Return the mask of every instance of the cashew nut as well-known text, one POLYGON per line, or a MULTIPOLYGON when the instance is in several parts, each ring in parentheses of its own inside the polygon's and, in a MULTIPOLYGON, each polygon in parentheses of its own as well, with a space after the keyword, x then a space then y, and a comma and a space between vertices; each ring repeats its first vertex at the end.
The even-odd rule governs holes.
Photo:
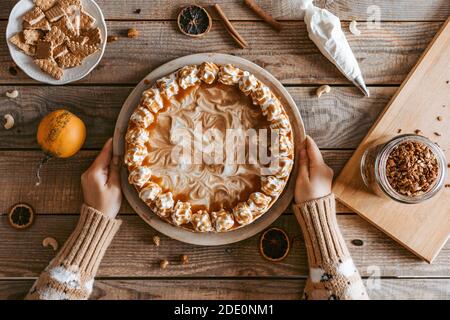
POLYGON ((58 248, 58 243, 55 238, 50 237, 48 237, 43 240, 42 245, 45 247, 51 246, 55 252, 58 248))
POLYGON ((319 87, 316 92, 317 97, 320 98, 323 93, 329 93, 331 91, 331 87, 328 85, 323 85, 319 87))
POLYGON ((10 114, 6 114, 4 117, 5 123, 4 122, 4 127, 7 131, 8 130, 10 129, 13 128, 14 124, 14 119, 12 115, 10 114))
POLYGON ((13 90, 11 91, 7 91, 6 94, 7 97, 10 98, 14 99, 18 97, 19 93, 17 90, 13 90))
POLYGON ((353 19, 349 25, 349 29, 352 34, 356 36, 360 36, 361 35, 361 31, 357 29, 357 21, 354 20, 353 19))

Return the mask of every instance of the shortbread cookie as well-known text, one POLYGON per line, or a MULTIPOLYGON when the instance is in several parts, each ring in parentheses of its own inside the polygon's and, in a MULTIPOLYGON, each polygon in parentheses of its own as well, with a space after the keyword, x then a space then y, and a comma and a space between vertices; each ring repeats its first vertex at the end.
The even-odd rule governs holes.
POLYGON ((34 8, 26 13, 23 17, 23 21, 24 21, 30 24, 31 26, 34 25, 43 19, 45 16, 44 12, 38 7, 34 7, 34 8))
POLYGON ((79 35, 80 29, 81 9, 80 7, 75 5, 71 5, 65 9, 66 14, 74 29, 75 33, 75 35, 79 35))
POLYGON ((99 51, 99 47, 85 44, 83 45, 80 43, 73 41, 69 41, 68 40, 67 45, 69 49, 73 54, 78 56, 82 58, 84 58, 98 51, 99 51))
POLYGON ((33 1, 37 7, 39 7, 41 10, 46 11, 50 9, 56 2, 58 0, 33 0, 33 1))
POLYGON ((70 52, 56 59, 57 62, 60 67, 65 69, 68 68, 72 68, 81 65, 83 61, 83 58, 78 56, 70 52))
POLYGON ((18 33, 17 33, 8 39, 13 44, 23 52, 28 55, 33 56, 35 55, 36 47, 32 45, 26 44, 25 41, 24 37, 22 32, 18 33))
POLYGON ((44 38, 45 41, 48 41, 52 43, 53 48, 54 48, 62 44, 66 38, 66 36, 58 27, 54 26, 52 26, 51 31, 47 33, 45 37, 44 38))
POLYGON ((51 60, 43 59, 38 59, 34 60, 35 64, 39 66, 41 70, 48 74, 57 80, 61 79, 63 75, 63 71, 58 65, 55 61, 51 60))
POLYGON ((44 41, 40 40, 37 42, 36 49, 36 58, 39 59, 47 59, 51 58, 53 54, 53 50, 52 43, 49 41, 44 41))
POLYGON ((83 10, 81 10, 80 23, 80 29, 89 29, 93 28, 96 22, 96 19, 90 15, 90 14, 83 10))
POLYGON ((78 36, 77 36, 70 38, 71 41, 79 43, 81 45, 88 44, 86 43, 90 40, 89 39, 87 36, 80 35, 78 36))
POLYGON ((31 45, 36 45, 37 41, 43 36, 43 32, 39 30, 27 29, 23 31, 24 39, 25 43, 31 45))
POLYGON ((53 26, 55 26, 59 28, 65 35, 69 37, 73 37, 76 36, 76 32, 75 29, 67 15, 64 15, 61 19, 53 23, 53 26))
POLYGON ((60 5, 57 4, 52 7, 49 10, 45 11, 45 15, 50 22, 54 22, 58 20, 63 17, 66 13, 65 14, 65 10, 62 9, 60 5))
POLYGON ((23 29, 29 29, 46 31, 50 31, 51 29, 51 28, 50 24, 46 18, 44 18, 35 24, 33 25, 32 26, 29 22, 25 21, 24 20, 22 25, 23 29))
POLYGON ((61 44, 61 45, 53 49, 53 58, 56 59, 61 57, 65 55, 69 52, 67 46, 65 44, 61 44))
POLYGON ((80 10, 82 9, 82 5, 81 0, 59 0, 58 4, 65 10, 68 8, 72 6, 77 6, 80 10))
POLYGON ((80 31, 80 34, 89 38, 87 44, 94 45, 98 45, 102 42, 102 38, 100 29, 98 27, 88 30, 84 29, 80 31))

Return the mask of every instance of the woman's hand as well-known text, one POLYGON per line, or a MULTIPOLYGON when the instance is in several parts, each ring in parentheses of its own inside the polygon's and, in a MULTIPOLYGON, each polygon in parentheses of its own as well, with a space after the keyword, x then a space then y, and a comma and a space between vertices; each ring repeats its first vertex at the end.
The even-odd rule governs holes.
POLYGON ((121 204, 122 196, 120 182, 120 165, 119 156, 112 156, 112 139, 110 138, 106 143, 100 153, 89 168, 81 175, 81 182, 85 204, 98 210, 109 217, 115 218, 119 211, 121 204))
POLYGON ((319 149, 311 137, 307 136, 306 140, 301 147, 299 154, 299 170, 295 188, 295 200, 296 204, 330 195, 333 175, 332 169, 326 165, 319 149))

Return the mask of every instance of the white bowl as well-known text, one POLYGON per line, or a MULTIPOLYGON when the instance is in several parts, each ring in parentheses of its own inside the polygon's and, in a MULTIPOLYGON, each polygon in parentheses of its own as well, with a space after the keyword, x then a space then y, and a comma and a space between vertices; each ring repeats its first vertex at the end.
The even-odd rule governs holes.
POLYGON ((90 73, 99 63, 104 53, 106 47, 107 29, 104 17, 101 10, 94 0, 81 0, 85 10, 96 19, 96 25, 100 30, 102 37, 102 42, 100 46, 100 51, 86 58, 81 66, 69 69, 65 69, 63 76, 60 80, 56 80, 49 75, 45 73, 33 62, 33 58, 25 54, 7 40, 16 33, 22 31, 22 16, 35 6, 32 0, 20 0, 14 7, 10 14, 6 31, 6 41, 12 58, 18 67, 23 71, 31 78, 37 81, 53 85, 61 85, 80 80, 90 73))

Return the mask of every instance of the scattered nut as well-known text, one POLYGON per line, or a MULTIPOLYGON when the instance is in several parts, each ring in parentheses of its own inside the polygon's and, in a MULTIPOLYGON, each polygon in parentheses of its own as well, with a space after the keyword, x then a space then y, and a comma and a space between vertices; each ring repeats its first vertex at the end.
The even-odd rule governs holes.
POLYGON ((422 131, 418 129, 417 128, 414 132, 416 133, 414 134, 421 135, 422 133, 422 131))
POLYGON ((434 132, 434 135, 438 136, 442 136, 440 133, 436 132, 434 132))
POLYGON ((436 118, 438 121, 442 121, 443 120, 442 116, 439 116, 436 118))
POLYGON ((169 263, 169 261, 165 259, 164 259, 160 261, 160 268, 162 269, 166 269, 168 267, 169 263))
POLYGON ((9 129, 13 128, 15 122, 13 116, 11 114, 7 114, 4 117, 5 122, 4 124, 4 128, 7 130, 11 130, 9 129))
POLYGON ((139 32, 136 28, 132 28, 128 30, 127 34, 128 38, 137 38, 139 36, 139 32))
POLYGON ((329 93, 331 91, 331 87, 328 85, 323 85, 319 87, 316 92, 317 97, 320 98, 323 93, 329 93))
POLYGON ((109 36, 108 35, 107 40, 108 43, 117 41, 118 40, 118 36, 109 36))
POLYGON ((51 237, 48 237, 44 239, 42 243, 43 247, 46 247, 51 246, 54 251, 56 251, 57 250, 59 246, 57 240, 51 237))
POLYGON ((181 264, 183 265, 187 265, 189 263, 189 259, 188 255, 184 254, 180 256, 181 264))
POLYGON ((389 154, 386 165, 386 175, 390 185, 397 193, 410 197, 415 197, 424 194, 433 186, 437 179, 439 172, 439 164, 436 156, 429 147, 419 142, 413 141, 408 141, 400 144, 389 154))
POLYGON ((153 235, 153 242, 155 245, 156 246, 160 246, 160 237, 155 235, 154 237, 153 235))
POLYGON ((353 20, 352 20, 349 25, 349 29, 352 34, 356 36, 360 36, 361 35, 361 31, 357 29, 357 21, 353 20))
POLYGON ((19 92, 17 90, 13 90, 11 91, 7 91, 6 94, 7 97, 10 98, 14 99, 18 97, 19 96, 19 92))

